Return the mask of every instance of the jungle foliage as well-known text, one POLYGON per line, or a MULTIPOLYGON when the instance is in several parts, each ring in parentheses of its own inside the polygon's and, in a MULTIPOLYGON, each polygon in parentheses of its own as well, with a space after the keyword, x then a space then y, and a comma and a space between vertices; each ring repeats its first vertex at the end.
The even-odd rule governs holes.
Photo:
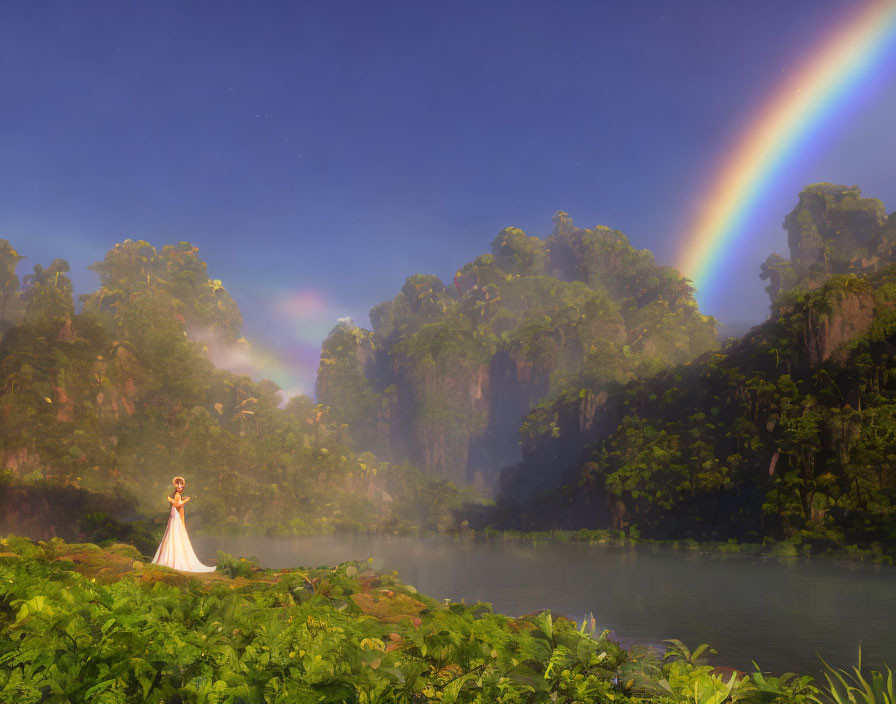
POLYGON ((220 554, 220 571, 198 577, 146 563, 131 546, 115 545, 105 550, 89 544, 67 544, 57 539, 39 543, 12 537, 0 540, 0 700, 24 704, 78 702, 113 704, 135 701, 248 704, 299 702, 509 704, 612 702, 622 704, 777 704, 861 702, 871 704, 894 704, 892 673, 829 670, 827 685, 789 673, 776 678, 758 670, 750 674, 705 665, 706 645, 692 650, 672 639, 663 655, 641 648, 626 652, 587 621, 580 625, 544 612, 516 619, 493 613, 489 604, 438 603, 392 576, 371 574, 364 563, 347 563, 331 568, 264 571, 248 561, 220 554))
POLYGON ((157 249, 146 242, 126 240, 91 267, 100 276, 100 289, 83 297, 83 310, 76 314, 67 263, 58 259, 18 281, 14 268, 21 258, 9 244, 0 240, 0 307, 6 314, 0 347, 0 497, 3 529, 25 526, 37 536, 49 525, 57 535, 112 535, 127 539, 133 531, 119 521, 148 516, 164 519, 169 480, 176 474, 187 476, 194 525, 219 532, 238 531, 297 533, 347 529, 407 529, 418 526, 435 528, 451 520, 451 508, 476 497, 469 491, 437 481, 408 466, 382 463, 369 453, 355 454, 347 447, 344 430, 323 407, 302 396, 285 403, 276 385, 215 368, 206 355, 207 340, 234 346, 249 344, 239 337, 242 319, 235 303, 219 280, 210 279, 196 248, 186 242, 157 249))
POLYGON ((543 240, 514 227, 505 228, 492 240, 491 251, 462 266, 447 285, 434 275, 409 276, 396 297, 371 308, 372 332, 350 325, 337 326, 323 345, 317 385, 318 398, 329 406, 334 417, 347 424, 354 445, 395 461, 407 461, 459 483, 474 482, 481 487, 493 487, 500 466, 519 458, 516 429, 531 406, 583 376, 596 385, 627 381, 691 359, 717 346, 714 320, 699 313, 689 283, 673 268, 656 265, 650 251, 634 249, 623 233, 601 226, 590 229, 577 228, 565 212, 555 214, 553 234, 543 240))
MULTIPOLYGON (((568 421, 595 389, 579 383, 532 413, 523 426, 524 443, 533 448, 529 471, 546 458, 555 460, 560 481, 525 508, 506 506, 506 522, 546 528, 557 515, 566 516, 566 527, 636 528, 643 536, 756 541, 768 537, 825 548, 858 544, 892 552, 896 542, 896 269, 892 255, 895 217, 887 218, 879 201, 861 199, 859 189, 820 183, 805 189, 795 210, 786 218, 793 261, 773 255, 762 269, 774 298, 770 319, 744 337, 694 361, 616 387, 597 414, 613 421, 583 444, 568 421)), ((526 481, 525 467, 515 478, 526 481)))

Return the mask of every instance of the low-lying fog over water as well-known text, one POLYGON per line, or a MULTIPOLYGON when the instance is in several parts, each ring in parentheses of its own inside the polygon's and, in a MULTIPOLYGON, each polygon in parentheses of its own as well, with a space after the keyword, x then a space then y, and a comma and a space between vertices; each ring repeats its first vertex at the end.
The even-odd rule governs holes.
POLYGON ((864 663, 877 668, 884 661, 896 665, 896 568, 821 560, 783 560, 753 556, 622 548, 597 545, 424 538, 338 536, 305 538, 193 537, 199 557, 210 560, 219 549, 234 555, 257 557, 265 568, 310 567, 371 558, 375 571, 398 571, 401 580, 433 598, 490 602, 497 612, 515 616, 544 609, 579 620, 592 611, 599 629, 608 628, 622 644, 659 643, 666 638, 678 638, 690 647, 706 642, 719 651, 709 662, 751 671, 754 658, 764 671, 817 674, 821 668, 816 651, 831 665, 843 667, 854 665, 861 639, 864 663))

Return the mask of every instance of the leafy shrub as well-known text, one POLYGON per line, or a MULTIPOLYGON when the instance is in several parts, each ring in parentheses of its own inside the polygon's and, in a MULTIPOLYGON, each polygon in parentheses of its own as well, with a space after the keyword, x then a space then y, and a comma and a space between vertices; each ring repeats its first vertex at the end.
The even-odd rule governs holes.
POLYGON ((222 551, 218 551, 217 556, 217 569, 222 572, 233 578, 242 577, 247 578, 252 576, 253 570, 259 568, 259 564, 257 558, 251 557, 250 558, 242 557, 236 558, 227 553, 222 551))

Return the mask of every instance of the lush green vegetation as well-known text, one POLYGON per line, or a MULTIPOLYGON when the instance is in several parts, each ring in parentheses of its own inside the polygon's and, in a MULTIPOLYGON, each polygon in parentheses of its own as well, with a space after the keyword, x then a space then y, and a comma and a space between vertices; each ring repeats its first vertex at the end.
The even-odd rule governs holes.
POLYGON ((461 267, 449 286, 430 274, 409 277, 396 297, 371 309, 372 332, 340 322, 323 345, 317 390, 324 405, 301 396, 284 405, 276 386, 214 368, 206 353, 211 347, 245 347, 238 307, 187 242, 156 249, 145 242, 124 241, 93 266, 101 282, 76 314, 65 261, 56 260, 18 281, 19 253, 0 241, 0 411, 5 431, 0 437, 0 498, 6 529, 27 524, 26 516, 53 517, 55 533, 148 542, 160 526, 131 520, 163 515, 164 495, 172 474, 188 475, 195 529, 293 534, 341 530, 452 530, 466 517, 474 528, 611 529, 646 538, 788 544, 797 552, 867 551, 880 559, 896 554, 896 477, 892 447, 896 431, 896 280, 894 218, 856 189, 818 183, 805 189, 787 221, 792 259, 773 255, 762 268, 775 302, 770 319, 743 339, 715 349, 713 320, 698 313, 688 281, 610 228, 577 229, 565 213, 557 213, 553 234, 544 240, 507 227, 492 242, 492 251, 461 267), (497 510, 457 512, 493 483, 499 468, 515 460, 522 444, 523 463, 503 475, 497 510))
POLYGON ((212 346, 245 347, 237 306, 187 242, 157 249, 144 242, 124 241, 94 266, 101 284, 76 314, 66 261, 56 260, 18 281, 19 253, 0 240, 0 531, 26 525, 30 533, 79 535, 108 546, 10 538, 0 542, 0 702, 179 702, 638 702, 712 704, 731 702, 894 703, 892 673, 828 670, 826 679, 720 671, 674 640, 664 656, 643 649, 627 652, 591 628, 543 613, 512 620, 484 605, 440 604, 361 564, 274 572, 220 553, 218 573, 194 577, 144 563, 159 541, 168 483, 175 473, 189 479, 191 530, 292 534, 348 530, 465 530, 482 525, 583 530, 509 534, 511 538, 637 543, 743 552, 763 551, 786 556, 828 554, 891 562, 896 554, 896 264, 892 255, 895 220, 855 189, 821 184, 806 189, 788 221, 792 260, 771 256, 762 269, 774 301, 771 319, 742 339, 716 349, 713 320, 698 313, 687 281, 609 228, 578 229, 560 212, 546 241, 509 227, 447 287, 435 276, 410 276, 396 298, 371 310, 372 332, 340 323, 323 345, 317 391, 328 406, 300 397, 285 403, 275 386, 215 368, 207 354, 212 346), (516 452, 518 429, 525 461, 503 477, 504 496, 493 511, 465 483, 491 484, 496 469, 516 452))
POLYGON ((862 198, 860 188, 828 183, 818 183, 807 186, 799 195, 798 206, 785 218, 784 226, 787 231, 791 260, 786 260, 773 253, 762 267, 761 278, 769 281, 768 291, 773 304, 780 293, 795 287, 808 290, 816 287, 832 274, 864 273, 879 266, 894 263, 896 240, 896 221, 888 217, 882 201, 872 198, 862 198))
POLYGON ((505 505, 500 519, 504 524, 531 527, 602 527, 637 531, 645 537, 757 542, 771 538, 808 552, 867 549, 879 556, 896 555, 896 470, 893 440, 896 436, 896 270, 891 253, 894 218, 887 219, 879 202, 860 198, 858 189, 819 184, 805 189, 796 210, 787 217, 793 262, 775 257, 774 304, 770 319, 747 336, 693 362, 612 387, 593 416, 597 431, 584 439, 575 424, 598 389, 581 382, 566 389, 556 400, 544 403, 527 418, 522 430, 528 465, 512 479, 521 485, 551 461, 558 481, 527 506, 505 505))
POLYGON ((462 266, 448 285, 432 274, 409 276, 395 298, 371 309, 372 332, 348 325, 337 327, 323 345, 318 383, 318 398, 330 407, 334 417, 347 424, 353 445, 392 461, 407 461, 454 481, 493 489, 499 467, 518 458, 516 431, 530 407, 584 375, 592 384, 627 381, 688 360, 717 346, 714 320, 699 313, 689 283, 674 269, 657 265, 649 251, 634 249, 622 233, 600 226, 590 229, 576 228, 565 212, 554 217, 554 232, 544 240, 514 227, 504 228, 492 242, 491 251, 462 266))
POLYGON ((488 604, 437 603, 392 576, 369 573, 365 564, 349 563, 330 568, 265 571, 246 560, 219 554, 219 572, 197 577, 148 564, 132 546, 116 545, 104 550, 94 545, 9 538, 0 541, 0 700, 20 704, 70 702, 122 703, 131 701, 231 703, 317 702, 570 703, 600 702, 674 704, 853 702, 894 704, 892 673, 828 671, 828 683, 788 674, 779 677, 717 669, 703 663, 706 645, 692 651, 678 641, 670 641, 664 657, 645 649, 623 650, 587 622, 580 625, 544 612, 516 619, 494 614, 488 604))
POLYGON ((348 448, 344 430, 324 408, 305 397, 292 398, 285 406, 276 386, 215 368, 206 353, 210 346, 243 347, 240 312, 220 281, 210 279, 196 248, 186 243, 158 248, 130 240, 115 246, 93 269, 100 275, 100 289, 83 298, 83 312, 76 314, 66 262, 57 259, 48 267, 37 266, 20 284, 14 268, 21 258, 5 241, 0 241, 0 306, 6 315, 0 346, 0 529, 101 538, 117 530, 119 537, 131 539, 134 528, 114 521, 154 515, 163 520, 171 476, 187 476, 193 526, 216 532, 248 531, 293 534, 339 530, 403 530, 450 525, 453 509, 476 498, 472 491, 433 478, 409 466, 381 462, 369 453, 356 454, 348 448))

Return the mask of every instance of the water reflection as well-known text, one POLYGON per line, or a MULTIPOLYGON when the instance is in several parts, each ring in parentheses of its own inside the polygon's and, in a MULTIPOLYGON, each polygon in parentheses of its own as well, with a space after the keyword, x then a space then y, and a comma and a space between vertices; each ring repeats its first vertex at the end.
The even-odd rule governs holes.
POLYGON ((599 627, 610 628, 623 644, 656 643, 674 636, 692 647, 706 641, 719 651, 712 662, 749 670, 754 659, 767 671, 819 672, 816 650, 829 662, 843 666, 854 665, 861 640, 864 662, 878 668, 884 660, 896 664, 896 642, 892 637, 892 624, 896 622, 896 568, 819 560, 811 561, 689 551, 621 548, 603 545, 386 537, 257 538, 196 536, 193 541, 201 558, 211 557, 220 549, 235 555, 256 556, 266 567, 318 566, 371 558, 374 570, 399 572, 402 580, 437 599, 491 602, 496 611, 515 616, 547 608, 579 620, 593 612, 599 627))

